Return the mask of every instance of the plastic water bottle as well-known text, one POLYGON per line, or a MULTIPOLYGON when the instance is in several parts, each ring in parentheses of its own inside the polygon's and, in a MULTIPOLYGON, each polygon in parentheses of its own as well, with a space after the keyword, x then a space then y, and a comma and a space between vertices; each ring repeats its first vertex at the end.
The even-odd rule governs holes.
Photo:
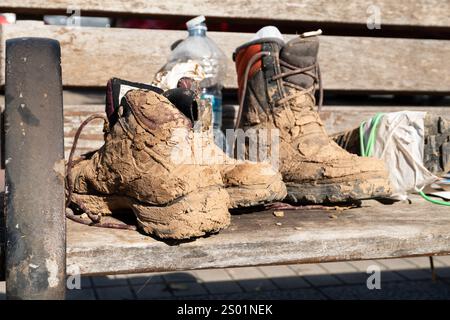
POLYGON ((218 146, 225 150, 225 139, 221 130, 222 120, 222 90, 226 72, 226 57, 222 50, 207 36, 207 29, 204 16, 199 16, 188 21, 186 24, 188 31, 188 37, 178 44, 172 52, 166 68, 170 68, 176 64, 189 61, 200 65, 202 70, 197 73, 200 75, 201 98, 210 100, 212 107, 212 125, 214 132, 215 141, 218 146))

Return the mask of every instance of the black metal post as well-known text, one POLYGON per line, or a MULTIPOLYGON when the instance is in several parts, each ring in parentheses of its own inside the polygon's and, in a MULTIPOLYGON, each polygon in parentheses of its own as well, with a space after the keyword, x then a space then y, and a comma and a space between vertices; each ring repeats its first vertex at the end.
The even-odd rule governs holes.
POLYGON ((51 39, 37 38, 18 38, 6 41, 5 121, 6 207, 6 293, 8 299, 63 299, 65 295, 66 250, 65 241, 64 186, 63 112, 62 89, 59 42, 51 39))

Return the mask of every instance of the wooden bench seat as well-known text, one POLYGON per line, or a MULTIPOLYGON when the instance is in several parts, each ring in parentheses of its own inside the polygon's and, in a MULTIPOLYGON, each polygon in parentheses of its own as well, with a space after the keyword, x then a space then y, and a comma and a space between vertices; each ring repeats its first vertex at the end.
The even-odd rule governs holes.
POLYGON ((382 205, 373 200, 363 202, 363 207, 344 211, 328 210, 283 210, 285 217, 275 217, 270 210, 247 214, 233 215, 230 227, 215 235, 178 244, 159 241, 135 231, 130 231, 89 227, 69 221, 67 235, 67 263, 69 272, 75 264, 82 274, 103 274, 135 272, 166 271, 241 266, 298 263, 312 263, 334 261, 388 258, 423 255, 433 255, 450 253, 450 215, 447 208, 430 204, 419 198, 413 198, 412 204, 400 203, 389 205, 382 205))

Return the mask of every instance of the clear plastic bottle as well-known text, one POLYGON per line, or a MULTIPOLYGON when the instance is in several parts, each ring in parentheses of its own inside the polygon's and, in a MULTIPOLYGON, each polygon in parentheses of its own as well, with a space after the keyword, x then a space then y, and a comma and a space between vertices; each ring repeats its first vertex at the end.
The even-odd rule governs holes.
POLYGON ((198 72, 201 79, 200 85, 202 90, 202 99, 209 99, 212 106, 212 122, 216 143, 223 149, 225 149, 223 132, 221 131, 222 119, 222 90, 226 72, 226 64, 227 60, 225 54, 206 34, 207 29, 204 16, 199 16, 188 21, 186 24, 188 31, 188 37, 178 44, 172 52, 165 69, 171 69, 177 64, 189 62, 197 63, 201 66, 202 70, 198 72))

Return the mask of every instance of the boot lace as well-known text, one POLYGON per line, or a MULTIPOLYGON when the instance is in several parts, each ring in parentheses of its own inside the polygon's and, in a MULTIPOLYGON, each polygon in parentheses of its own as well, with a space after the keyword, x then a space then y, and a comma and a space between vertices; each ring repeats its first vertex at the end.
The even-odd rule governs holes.
POLYGON ((283 98, 277 101, 277 104, 282 104, 297 95, 303 93, 310 94, 313 98, 313 93, 318 85, 319 90, 319 94, 318 111, 320 112, 323 102, 323 89, 322 80, 319 63, 315 62, 314 64, 304 68, 299 68, 288 63, 284 61, 280 60, 280 65, 291 70, 273 76, 270 80, 275 81, 279 79, 283 79, 290 76, 301 74, 309 76, 314 79, 313 85, 308 88, 304 88, 298 85, 285 81, 284 80, 284 85, 298 90, 294 95, 290 95, 283 98), (317 75, 313 72, 314 70, 317 74, 317 75))
POLYGON ((265 56, 267 56, 271 55, 271 53, 267 51, 261 51, 252 56, 249 60, 246 66, 246 68, 244 74, 244 79, 242 92, 239 103, 239 107, 236 121, 234 129, 238 129, 240 125, 240 121, 241 121, 244 102, 247 89, 248 81, 248 76, 251 68, 256 61, 265 56))
POLYGON ((132 225, 113 223, 106 223, 101 221, 101 215, 96 215, 89 211, 85 205, 80 201, 73 201, 72 197, 73 192, 72 179, 72 169, 75 164, 85 159, 83 156, 78 160, 73 160, 79 138, 84 127, 93 120, 98 119, 102 119, 104 122, 104 130, 105 134, 108 132, 109 122, 105 115, 95 114, 90 116, 82 122, 76 132, 67 163, 66 176, 67 195, 65 205, 65 214, 68 219, 85 225, 98 227, 120 229, 136 230, 136 226, 132 225), (89 217, 90 221, 84 219, 75 215, 68 206, 73 202, 89 217))
MULTIPOLYGON (((295 94, 284 97, 277 101, 277 104, 282 104, 298 95, 298 94, 303 93, 309 94, 314 100, 314 91, 318 85, 319 93, 318 111, 321 111, 323 103, 323 87, 321 74, 319 65, 317 61, 312 65, 302 68, 297 67, 280 60, 280 65, 288 69, 288 71, 275 75, 270 79, 273 81, 295 75, 302 74, 309 76, 314 79, 313 85, 308 88, 304 88, 298 85, 285 81, 284 80, 284 85, 299 90, 295 94)), ((265 56, 269 56, 272 54, 267 51, 261 51, 252 56, 247 63, 244 75, 242 93, 239 102, 239 108, 235 125, 235 129, 239 128, 242 116, 244 102, 248 84, 248 76, 251 68, 256 61, 265 56)), ((304 33, 299 37, 304 38, 319 35, 323 32, 320 30, 304 33)))

